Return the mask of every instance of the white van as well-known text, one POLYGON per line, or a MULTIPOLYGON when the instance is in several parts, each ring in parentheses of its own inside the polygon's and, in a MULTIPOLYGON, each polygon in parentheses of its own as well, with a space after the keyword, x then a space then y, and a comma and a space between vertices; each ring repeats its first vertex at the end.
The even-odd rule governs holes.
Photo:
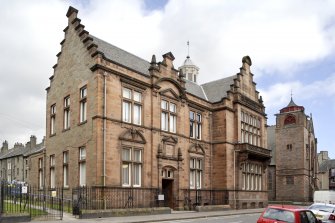
POLYGON ((315 191, 314 194, 314 200, 313 198, 314 203, 320 203, 331 204, 335 204, 335 191, 325 190, 321 190, 319 191, 315 191))

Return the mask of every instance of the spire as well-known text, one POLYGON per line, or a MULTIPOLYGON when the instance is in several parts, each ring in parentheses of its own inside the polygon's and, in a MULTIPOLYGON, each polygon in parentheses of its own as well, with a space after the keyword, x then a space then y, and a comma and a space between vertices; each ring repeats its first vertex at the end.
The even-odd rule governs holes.
POLYGON ((300 106, 294 103, 296 102, 293 101, 292 92, 291 90, 291 98, 289 104, 284 108, 280 110, 280 113, 288 112, 299 111, 304 111, 304 107, 302 106, 300 106))
POLYGON ((187 41, 188 50, 187 57, 188 58, 190 58, 189 53, 189 41, 187 41))
POLYGON ((286 106, 289 107, 297 106, 294 102, 291 94, 291 99, 288 105, 286 106))

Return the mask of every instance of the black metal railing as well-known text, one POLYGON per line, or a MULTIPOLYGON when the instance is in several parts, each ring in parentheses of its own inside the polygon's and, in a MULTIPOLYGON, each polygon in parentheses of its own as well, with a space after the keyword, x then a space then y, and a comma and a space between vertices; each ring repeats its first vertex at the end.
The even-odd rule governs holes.
POLYGON ((72 190, 73 214, 80 214, 80 210, 89 210, 112 209, 142 208, 154 207, 158 207, 159 205, 157 198, 159 190, 156 188, 131 188, 109 187, 79 187, 72 190))
POLYGON ((32 218, 53 219, 62 219, 63 215, 63 188, 47 189, 39 188, 21 184, 11 184, 4 181, 0 183, 0 214, 20 215, 25 214, 32 218))
POLYGON ((184 207, 188 207, 188 209, 194 209, 196 205, 197 206, 214 205, 224 205, 229 204, 229 191, 227 190, 219 190, 199 189, 183 189, 182 192, 184 199, 184 207))

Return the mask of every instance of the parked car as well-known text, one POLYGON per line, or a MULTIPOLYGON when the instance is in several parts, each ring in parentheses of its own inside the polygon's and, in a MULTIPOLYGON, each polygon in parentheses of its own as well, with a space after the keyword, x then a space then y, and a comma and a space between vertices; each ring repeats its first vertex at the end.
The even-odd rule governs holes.
POLYGON ((322 223, 322 221, 317 219, 313 212, 310 210, 295 206, 268 206, 263 212, 259 218, 257 222, 258 223, 312 223, 322 223))
POLYGON ((322 220, 323 223, 335 223, 335 206, 334 204, 320 203, 314 203, 307 209, 310 209, 315 215, 318 219, 322 220))

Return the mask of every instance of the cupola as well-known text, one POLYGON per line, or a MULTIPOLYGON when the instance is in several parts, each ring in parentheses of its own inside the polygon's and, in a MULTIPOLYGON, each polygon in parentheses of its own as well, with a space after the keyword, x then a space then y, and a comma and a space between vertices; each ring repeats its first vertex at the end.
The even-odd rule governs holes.
MULTIPOLYGON (((182 71, 181 72, 185 77, 188 80, 196 83, 198 78, 199 70, 199 68, 194 64, 190 58, 189 53, 188 51, 188 54, 182 66, 180 66, 178 70, 182 71)), ((189 42, 187 42, 187 43, 189 47, 189 42)))

